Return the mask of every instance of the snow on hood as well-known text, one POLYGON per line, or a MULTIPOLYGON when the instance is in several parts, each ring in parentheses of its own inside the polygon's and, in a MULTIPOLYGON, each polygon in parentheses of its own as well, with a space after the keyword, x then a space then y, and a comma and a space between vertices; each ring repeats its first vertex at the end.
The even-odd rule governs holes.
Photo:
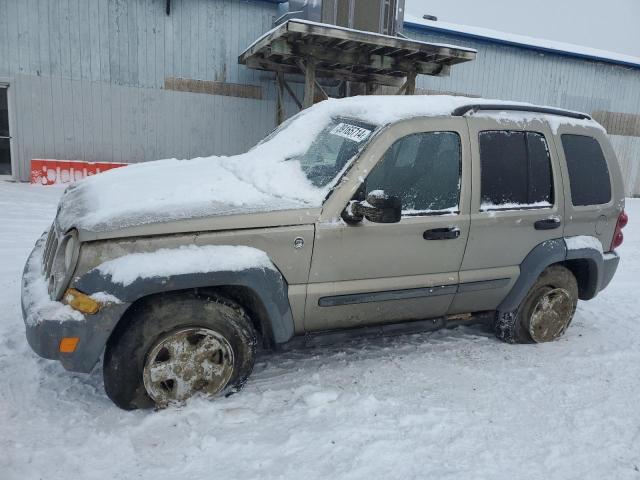
POLYGON ((125 255, 105 262, 95 268, 100 273, 109 277, 112 282, 127 286, 136 280, 142 278, 164 277, 181 274, 203 273, 213 271, 239 271, 251 268, 268 269, 276 269, 265 252, 252 247, 244 246, 210 245, 203 246, 189 245, 184 245, 177 248, 165 248, 150 252, 142 252, 125 255))
POLYGON ((319 207, 333 184, 318 189, 308 180, 297 161, 287 159, 304 154, 318 134, 336 117, 352 118, 381 126, 409 117, 448 115, 456 108, 470 103, 499 103, 499 101, 447 96, 368 96, 324 101, 296 115, 272 136, 246 153, 230 157, 214 156, 187 160, 169 159, 143 163, 112 170, 87 178, 68 188, 60 201, 57 220, 59 228, 64 231, 74 227, 90 231, 108 231, 120 228, 190 218, 302 208, 319 207))

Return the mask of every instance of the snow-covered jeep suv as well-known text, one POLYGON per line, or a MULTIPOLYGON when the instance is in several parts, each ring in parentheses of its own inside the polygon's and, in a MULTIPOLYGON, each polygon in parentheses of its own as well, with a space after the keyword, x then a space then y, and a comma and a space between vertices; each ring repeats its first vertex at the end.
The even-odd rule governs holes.
POLYGON ((623 183, 617 161, 604 129, 586 114, 525 104, 442 96, 370 96, 324 101, 291 118, 251 150, 243 155, 150 162, 110 171, 70 186, 62 197, 54 223, 40 239, 27 262, 23 278, 22 303, 28 342, 41 357, 59 360, 67 370, 89 373, 104 353, 103 372, 106 393, 119 406, 127 409, 160 406, 182 401, 199 392, 206 395, 224 394, 242 386, 252 370, 258 342, 273 348, 316 340, 329 332, 425 330, 489 318, 499 338, 512 343, 547 342, 562 336, 572 319, 578 299, 590 300, 611 281, 620 259, 616 253, 626 221, 623 183))

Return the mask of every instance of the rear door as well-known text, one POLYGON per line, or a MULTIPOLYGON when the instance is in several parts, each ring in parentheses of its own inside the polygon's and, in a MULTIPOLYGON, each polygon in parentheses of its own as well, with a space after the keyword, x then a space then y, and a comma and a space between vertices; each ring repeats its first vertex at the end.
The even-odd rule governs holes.
POLYGON ((488 115, 468 118, 472 157, 472 189, 470 234, 460 273, 460 287, 450 313, 457 313, 495 309, 506 295, 519 275, 519 265, 534 247, 546 240, 563 237, 564 203, 561 173, 555 151, 551 132, 546 122, 521 116, 516 120, 502 119, 498 122, 488 115))

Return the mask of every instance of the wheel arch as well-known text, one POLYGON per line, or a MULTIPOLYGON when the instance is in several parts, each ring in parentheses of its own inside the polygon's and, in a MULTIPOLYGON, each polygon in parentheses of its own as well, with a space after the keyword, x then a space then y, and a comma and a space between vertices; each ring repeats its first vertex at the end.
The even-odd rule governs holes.
POLYGON ((145 306, 172 296, 189 296, 205 298, 215 297, 244 309, 263 342, 264 348, 273 348, 276 344, 273 331, 268 312, 259 295, 249 287, 238 285, 218 285, 201 288, 191 288, 180 290, 173 290, 154 293, 141 297, 130 304, 122 314, 111 332, 107 341, 107 345, 119 336, 135 318, 138 311, 145 306))
POLYGON ((588 300, 596 296, 602 283, 603 269, 603 256, 601 251, 593 248, 568 249, 564 238, 543 241, 531 250, 520 265, 520 274, 511 290, 499 305, 497 309, 499 315, 510 314, 516 312, 519 306, 532 286, 543 271, 548 267, 555 264, 563 265, 573 273, 578 283, 579 299, 588 300))
POLYGON ((598 291, 599 279, 599 269, 597 261, 591 258, 576 258, 566 260, 560 263, 561 264, 569 269, 575 277, 578 284, 578 298, 581 300, 589 300, 595 297, 598 291))
MULTIPOLYGON (((101 324, 98 331, 92 331, 91 335, 95 340, 93 350, 85 354, 93 358, 83 358, 83 364, 96 363, 108 342, 117 336, 135 316, 137 309, 146 303, 169 294, 195 293, 199 295, 213 294, 218 295, 238 304, 244 308, 267 345, 274 346, 290 340, 294 334, 294 322, 288 298, 288 284, 278 270, 266 268, 250 268, 239 271, 227 271, 187 274, 165 277, 139 278, 127 286, 112 281, 110 277, 95 269, 86 274, 75 283, 74 287, 89 295, 100 292, 107 293, 119 299, 122 303, 118 305, 117 314, 109 315, 109 321, 101 324)), ((105 307, 105 314, 112 308, 105 307)), ((92 328, 89 322, 86 327, 92 328)))

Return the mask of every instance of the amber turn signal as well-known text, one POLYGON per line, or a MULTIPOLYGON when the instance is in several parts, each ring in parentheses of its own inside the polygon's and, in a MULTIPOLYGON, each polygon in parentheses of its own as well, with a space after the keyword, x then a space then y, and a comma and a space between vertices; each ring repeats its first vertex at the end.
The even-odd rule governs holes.
POLYGON ((79 337, 64 337, 60 340, 59 347, 59 351, 62 353, 73 353, 76 349, 79 341, 79 337))
POLYGON ((75 289, 69 289, 65 292, 64 299, 68 305, 82 313, 89 314, 93 314, 97 313, 100 307, 100 304, 89 296, 75 289))

